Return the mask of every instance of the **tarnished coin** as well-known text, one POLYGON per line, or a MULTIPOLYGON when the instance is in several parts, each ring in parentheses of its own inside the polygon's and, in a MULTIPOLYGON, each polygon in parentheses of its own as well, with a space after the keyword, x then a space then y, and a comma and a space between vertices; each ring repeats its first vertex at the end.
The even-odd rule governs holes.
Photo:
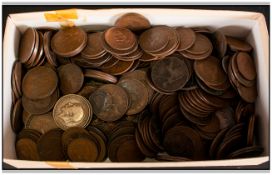
POLYGON ((128 71, 129 71, 129 70, 133 65, 135 61, 123 61, 119 60, 115 65, 109 68, 103 69, 101 70, 103 71, 110 74, 115 75, 120 75, 128 71))
POLYGON ((17 100, 15 104, 12 108, 10 116, 10 122, 12 130, 16 133, 20 132, 20 131, 23 127, 22 114, 23 109, 22 104, 22 100, 21 98, 17 100))
POLYGON ((75 64, 74 64, 71 63, 60 66, 58 69, 58 73, 60 80, 60 89, 63 95, 64 94, 70 94, 78 92, 81 88, 83 84, 84 80, 84 76, 82 71, 80 67, 75 64))
POLYGON ((85 69, 84 72, 84 76, 90 78, 96 79, 96 80, 108 83, 117 83, 117 78, 111 75, 104 72, 90 69, 85 69))
POLYGON ((51 43, 51 47, 54 52, 60 56, 65 57, 72 57, 76 55, 82 51, 86 45, 87 43, 87 33, 82 29, 78 27, 69 27, 71 28, 67 28, 59 30, 52 38, 51 43))
POLYGON ((225 36, 222 32, 218 30, 218 32, 217 30, 214 34, 215 43, 215 47, 218 53, 218 57, 219 55, 221 59, 225 56, 227 49, 227 41, 225 36))
POLYGON ((248 53, 244 52, 239 52, 236 57, 237 65, 238 69, 242 76, 248 80, 255 80, 256 76, 256 71, 254 61, 253 59, 248 53))
POLYGON ((145 108, 148 103, 148 91, 146 87, 143 83, 138 80, 134 79, 121 79, 123 80, 119 81, 117 85, 125 89, 128 94, 130 101, 130 105, 126 113, 127 115, 131 115, 136 114, 140 112, 145 108), (140 94, 142 95, 139 95, 140 94))
POLYGON ((59 64, 57 64, 57 59, 55 54, 51 49, 51 38, 53 33, 51 32, 53 31, 48 31, 44 33, 43 37, 43 41, 44 45, 43 44, 44 53, 49 64, 55 67, 59 64))
POLYGON ((176 30, 178 34, 180 40, 179 47, 176 49, 179 51, 185 50, 191 47, 194 43, 196 39, 196 35, 194 31, 191 28, 177 27, 176 30))
POLYGON ((39 131, 42 134, 44 134, 49 131, 53 129, 57 129, 58 128, 54 120, 51 112, 49 113, 48 113, 40 115, 32 115, 28 120, 25 126, 25 128, 32 129, 39 131))
POLYGON ((151 27, 149 20, 142 15, 137 13, 127 13, 118 18, 116 22, 115 21, 115 26, 122 27, 129 29, 132 31, 140 31, 145 30, 151 27))
POLYGON ((30 160, 37 161, 39 160, 39 156, 37 148, 37 144, 32 140, 29 138, 22 138, 17 141, 15 146, 17 158, 20 160, 30 160))
POLYGON ((55 71, 48 67, 44 66, 39 66, 32 69, 27 72, 23 79, 22 86, 23 95, 30 99, 37 100, 39 99, 43 99, 49 96, 54 92, 57 87, 58 83, 58 77, 55 71))
POLYGON ((241 51, 248 52, 252 50, 252 46, 245 41, 243 41, 233 37, 227 36, 226 39, 227 39, 227 43, 231 49, 231 50, 236 51, 241 51))
POLYGON ((91 95, 89 99, 93 107, 94 113, 98 118, 104 121, 108 121, 109 122, 114 121, 119 119, 126 113, 129 106, 129 99, 127 94, 125 90, 117 85, 107 84, 108 85, 104 85, 99 88, 93 93, 91 95))
POLYGON ((33 28, 28 28, 23 34, 21 39, 20 39, 19 56, 19 60, 23 63, 27 62, 30 58, 33 52, 35 43, 36 43, 36 38, 35 29, 33 28))
POLYGON ((97 33, 88 34, 88 40, 87 45, 83 50, 81 53, 82 57, 88 58, 89 59, 96 58, 101 55, 102 55, 106 52, 104 48, 103 49, 102 38, 102 34, 101 32, 97 32, 97 33))
POLYGON ((196 38, 194 44, 188 49, 186 51, 193 54, 201 54, 205 53, 211 49, 212 48, 213 48, 212 44, 209 39, 205 36, 199 33, 196 33, 196 38))
POLYGON ((92 118, 92 107, 88 100, 85 98, 79 95, 73 94, 67 94, 69 95, 62 96, 57 102, 54 107, 53 112, 53 117, 58 127, 59 127, 64 130, 71 127, 86 127, 90 122, 92 118))

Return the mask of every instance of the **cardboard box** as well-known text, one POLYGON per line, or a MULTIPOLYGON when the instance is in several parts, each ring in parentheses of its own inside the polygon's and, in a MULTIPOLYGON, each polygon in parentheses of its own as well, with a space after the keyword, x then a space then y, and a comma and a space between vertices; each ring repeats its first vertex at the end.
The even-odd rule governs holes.
POLYGON ((88 169, 121 168, 182 168, 186 167, 191 169, 205 167, 231 167, 248 166, 252 165, 257 166, 269 160, 269 49, 269 41, 266 23, 263 15, 259 13, 234 11, 198 10, 166 9, 118 9, 96 10, 88 10, 74 9, 67 11, 38 12, 32 13, 12 14, 8 17, 4 36, 3 81, 4 79, 3 94, 4 103, 3 108, 3 154, 4 162, 18 168, 90 168, 88 169), (260 121, 256 127, 258 135, 256 141, 264 147, 265 151, 261 157, 244 159, 212 161, 174 162, 160 162, 148 161, 136 163, 112 163, 108 161, 101 163, 51 162, 28 161, 16 160, 15 147, 14 148, 15 135, 11 129, 10 122, 11 94, 11 74, 13 61, 18 58, 18 46, 21 33, 28 27, 54 27, 58 28, 62 25, 72 25, 81 26, 88 30, 94 30, 103 29, 114 24, 115 21, 118 17, 127 12, 134 12, 142 14, 149 19, 152 25, 157 25, 162 24, 172 26, 198 27, 203 26, 210 28, 212 30, 221 29, 225 34, 246 39, 254 48, 254 57, 258 74, 257 80, 258 86, 258 98, 256 102, 256 112, 260 117, 260 121))

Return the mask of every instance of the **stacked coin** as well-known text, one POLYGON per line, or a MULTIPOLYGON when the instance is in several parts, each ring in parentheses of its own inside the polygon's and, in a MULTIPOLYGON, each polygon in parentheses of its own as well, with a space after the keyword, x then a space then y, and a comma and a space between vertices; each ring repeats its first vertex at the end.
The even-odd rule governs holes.
POLYGON ((23 33, 19 48, 19 59, 14 62, 11 78, 12 96, 11 127, 17 135, 15 146, 18 159, 29 160, 55 161, 100 162, 108 159, 114 162, 138 162, 149 158, 161 161, 188 161, 195 160, 236 158, 258 156, 264 149, 255 142, 256 124, 261 116, 255 115, 254 104, 257 96, 256 87, 257 74, 251 52, 253 48, 246 42, 233 37, 227 36, 219 30, 214 32, 205 27, 198 27, 190 28, 181 26, 171 27, 162 25, 152 26, 148 19, 138 13, 128 13, 121 16, 115 21, 114 26, 101 31, 87 32, 79 27, 73 27, 56 30, 44 28, 40 29, 29 28, 23 33))

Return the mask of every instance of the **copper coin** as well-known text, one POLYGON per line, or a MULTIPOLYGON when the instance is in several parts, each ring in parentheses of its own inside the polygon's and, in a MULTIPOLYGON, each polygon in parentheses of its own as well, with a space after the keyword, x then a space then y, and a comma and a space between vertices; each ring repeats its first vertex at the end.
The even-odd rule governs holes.
POLYGON ((222 57, 222 67, 225 73, 228 74, 228 67, 230 60, 231 57, 229 55, 225 55, 227 56, 222 57))
POLYGON ((244 77, 248 80, 254 80, 256 78, 256 74, 255 65, 253 59, 248 53, 244 52, 239 52, 237 55, 237 64, 239 71, 242 75, 244 77))
POLYGON ((104 121, 108 121, 108 122, 117 120, 121 118, 127 111, 129 103, 129 99, 127 94, 126 91, 122 88, 118 86, 110 84, 106 84, 108 85, 104 85, 99 88, 93 93, 91 95, 89 99, 93 107, 94 113, 98 118, 104 121))
POLYGON ((134 61, 123 61, 119 60, 115 65, 109 68, 103 69, 101 70, 103 71, 110 74, 115 75, 120 75, 128 71, 129 71, 129 70, 133 65, 134 61))
POLYGON ((22 118, 24 125, 24 127, 30 118, 31 118, 32 114, 29 113, 25 110, 23 110, 22 114, 22 118))
POLYGON ((146 106, 148 103, 148 91, 146 87, 141 81, 134 79, 121 79, 123 80, 119 81, 117 85, 125 89, 125 90, 128 94, 130 101, 130 105, 126 113, 127 115, 131 115, 136 114, 143 110, 146 106), (141 94, 141 96, 138 95, 141 94))
POLYGON ((166 28, 161 26, 157 26, 147 30, 140 35, 139 42, 140 46, 144 51, 148 53, 151 52, 156 52, 161 50, 166 47, 169 41, 169 30, 166 28))
POLYGON ((248 146, 250 147, 245 147, 237 150, 231 153, 226 157, 230 159, 243 158, 247 158, 256 157, 260 156, 263 152, 263 147, 259 146, 248 146))
POLYGON ((33 140, 36 144, 40 138, 41 135, 42 134, 37 131, 32 129, 24 129, 26 128, 22 129, 22 131, 16 136, 16 140, 19 140, 23 138, 27 138, 33 140))
POLYGON ((120 50, 126 50, 130 49, 135 45, 136 39, 135 35, 128 29, 120 27, 112 27, 105 31, 105 40, 109 46, 115 49, 120 50))
POLYGON ((140 61, 144 62, 148 62, 153 61, 158 59, 158 56, 151 55, 145 52, 144 52, 142 56, 140 57, 140 61))
POLYGON ((49 131, 53 129, 57 129, 58 128, 54 120, 51 112, 49 113, 48 113, 40 115, 32 115, 27 122, 25 126, 25 128, 33 129, 38 131, 42 134, 44 134, 49 131))
POLYGON ((197 33, 196 34, 196 38, 194 44, 188 49, 186 51, 193 54, 201 54, 205 53, 211 49, 212 48, 213 48, 212 44, 209 39, 205 36, 201 34, 197 33))
POLYGON ((179 46, 177 50, 180 51, 185 50, 191 47, 194 43, 196 39, 196 35, 195 33, 191 28, 177 27, 176 30, 180 39, 180 41, 179 46))
POLYGON ((30 65, 32 66, 36 66, 40 63, 43 58, 44 60, 44 49, 43 34, 41 32, 37 32, 39 33, 39 45, 37 55, 34 62, 30 65))
POLYGON ((218 118, 215 116, 213 114, 210 121, 207 125, 203 126, 197 126, 198 128, 199 129, 204 132, 210 133, 214 133, 217 134, 220 130, 220 122, 218 118))
POLYGON ((39 66, 32 69, 27 72, 23 79, 22 85, 22 89, 23 93, 27 98, 35 100, 42 99, 43 99, 49 96, 54 92, 57 87, 58 81, 58 77, 55 71, 48 67, 44 66, 39 66))
POLYGON ((222 142, 224 138, 226 133, 228 132, 229 128, 224 128, 226 129, 222 129, 216 136, 213 140, 211 144, 209 152, 209 156, 212 158, 215 158, 216 154, 218 150, 218 148, 222 142))
POLYGON ((220 125, 220 129, 230 128, 231 127, 235 125, 234 114, 234 112, 232 108, 231 107, 228 107, 218 110, 214 113, 217 118, 219 119, 220 125))
POLYGON ((22 104, 22 100, 21 98, 17 100, 15 104, 12 108, 11 114, 10 117, 11 127, 14 132, 17 133, 23 128, 22 115, 21 117, 23 109, 22 104))
POLYGON ((247 141, 247 145, 249 146, 253 145, 254 140, 254 136, 255 126, 256 115, 252 114, 254 115, 251 115, 248 126, 247 141))
POLYGON ((118 18, 115 23, 115 26, 122 27, 129 29, 132 31, 140 31, 145 30, 151 27, 149 20, 142 15, 137 13, 126 13, 118 18))
POLYGON ((222 32, 218 30, 219 31, 217 31, 213 34, 214 36, 216 49, 218 53, 218 55, 221 59, 222 58, 225 56, 227 49, 227 41, 225 36, 222 32))
POLYGON ((98 152, 97 144, 90 139, 84 138, 78 138, 71 141, 72 142, 68 145, 67 152, 68 156, 71 161, 84 162, 94 162, 97 158, 99 153, 98 152))
POLYGON ((62 149, 61 138, 63 131, 60 129, 53 129, 42 135, 37 144, 38 145, 38 149, 40 160, 45 161, 64 161, 65 159, 62 149))
POLYGON ((23 96, 22 97, 22 104, 24 108, 26 111, 32 114, 42 114, 46 113, 51 110, 57 101, 59 97, 59 91, 57 88, 54 93, 50 96, 43 99, 35 100, 28 99, 27 97, 23 96))
POLYGON ((153 152, 155 151, 149 149, 145 144, 137 128, 135 131, 135 136, 136 142, 138 146, 141 151, 146 157, 150 157, 152 158, 156 156, 156 152, 153 152))
POLYGON ((222 68, 220 62, 217 58, 213 57, 209 57, 206 59, 202 60, 198 60, 194 62, 194 69, 197 76, 207 85, 216 86, 224 84, 227 80, 227 77, 222 68))
POLYGON ((51 31, 47 31, 49 32, 45 32, 43 38, 44 45, 43 46, 44 52, 47 60, 49 64, 50 64, 55 67, 59 64, 57 64, 57 59, 55 54, 51 49, 51 39, 53 32, 51 31))
POLYGON ((257 89, 256 85, 255 85, 251 87, 246 87, 240 84, 237 87, 239 93, 242 99, 249 103, 254 103, 258 95, 257 89))
POLYGON ((39 160, 39 156, 37 148, 37 144, 32 140, 28 138, 22 138, 17 141, 15 146, 17 158, 20 160, 30 160, 37 161, 39 160))
POLYGON ((165 91, 170 92, 176 91, 182 88, 187 82, 190 78, 189 71, 186 64, 184 59, 170 56, 166 58, 157 62, 152 66, 151 71, 151 77, 154 84, 156 86, 165 91))
POLYGON ((168 161, 172 162, 170 161, 177 162, 192 161, 191 159, 185 157, 177 156, 172 156, 166 153, 159 153, 156 157, 157 160, 162 161, 168 161))
POLYGON ((252 50, 252 46, 246 42, 233 37, 227 36, 226 39, 227 39, 227 43, 231 49, 231 50, 236 51, 241 51, 248 52, 252 50))
POLYGON ((67 94, 69 95, 62 96, 57 102, 54 107, 53 112, 53 117, 58 127, 59 127, 64 130, 71 127, 86 127, 90 122, 92 118, 92 114, 93 114, 91 105, 87 99, 79 95, 73 94, 67 94))
POLYGON ((82 29, 77 27, 70 27, 72 28, 67 28, 59 30, 52 38, 51 43, 51 47, 54 52, 60 56, 65 57, 71 57, 76 55, 82 51, 86 45, 87 43, 87 36, 86 32, 82 29))
POLYGON ((16 61, 15 61, 13 66, 12 75, 12 87, 13 91, 17 93, 17 96, 21 96, 22 94, 21 86, 22 82, 23 71, 22 64, 20 62, 16 61))
POLYGON ((100 69, 104 70, 102 69, 108 69, 112 67, 118 63, 119 61, 117 58, 113 57, 111 57, 108 61, 100 66, 100 69))
POLYGON ((96 57, 102 55, 106 52, 104 48, 103 49, 102 38, 102 34, 101 32, 97 32, 97 33, 88 34, 88 39, 86 47, 85 47, 81 53, 82 56, 90 59, 94 57, 96 57))
POLYGON ((90 78, 96 79, 96 80, 108 83, 117 83, 117 78, 109 74, 105 73, 104 72, 90 69, 85 69, 84 72, 84 76, 90 78))
POLYGON ((91 135, 95 137, 94 138, 98 141, 99 145, 98 146, 100 147, 100 151, 97 159, 96 160, 96 161, 100 162, 105 160, 107 155, 107 150, 106 145, 107 139, 103 132, 98 129, 99 128, 91 127, 91 130, 88 126, 88 130, 91 135))
POLYGON ((19 60, 23 63, 27 62, 30 58, 33 52, 35 43, 36 43, 36 38, 35 29, 33 28, 27 28, 27 29, 23 34, 21 40, 20 38, 19 56, 19 60))
POLYGON ((85 84, 82 88, 77 94, 82 96, 88 99, 92 92, 93 93, 97 88, 99 88, 93 85, 85 84))
POLYGON ((75 64, 69 63, 70 64, 63 65, 58 68, 58 73, 60 80, 60 89, 63 94, 70 94, 78 92, 81 88, 83 84, 84 80, 84 76, 82 71, 80 67, 75 64))
POLYGON ((34 29, 35 35, 35 43, 33 51, 31 56, 27 62, 25 62, 25 66, 28 68, 32 67, 32 65, 36 60, 36 56, 37 58, 38 53, 40 38, 39 33, 35 30, 34 29))

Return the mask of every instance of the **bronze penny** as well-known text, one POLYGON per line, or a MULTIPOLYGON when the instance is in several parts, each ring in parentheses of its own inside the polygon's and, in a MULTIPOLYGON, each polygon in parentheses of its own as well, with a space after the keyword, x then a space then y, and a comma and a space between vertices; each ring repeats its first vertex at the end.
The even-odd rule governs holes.
POLYGON ((246 42, 233 37, 227 36, 226 39, 227 39, 227 43, 231 49, 231 50, 236 51, 241 51, 248 52, 252 50, 252 46, 250 45, 246 42))
POLYGON ((151 77, 154 84, 156 86, 161 89, 166 91, 167 92, 171 92, 176 91, 182 88, 187 82, 190 78, 189 71, 184 59, 170 56, 166 58, 157 62, 152 66, 151 71, 151 77))
POLYGON ((85 84, 82 88, 77 94, 82 96, 88 99, 92 92, 93 93, 97 88, 99 88, 93 85, 87 84, 85 84))
POLYGON ((132 31, 140 31, 148 29, 151 27, 149 20, 142 15, 137 13, 126 13, 118 18, 115 23, 115 26, 120 27, 126 28, 131 30, 132 31))
POLYGON ((142 50, 139 48, 137 50, 132 53, 131 53, 127 55, 121 56, 122 55, 118 56, 120 55, 113 55, 118 59, 124 61, 133 61, 138 59, 141 58, 141 57, 143 54, 142 50))
POLYGON ((109 68, 103 69, 101 70, 103 71, 110 74, 115 75, 120 75, 128 71, 129 71, 129 69, 133 66, 134 62, 135 61, 123 61, 119 60, 115 65, 109 68))
POLYGON ((12 72, 12 89, 15 89, 12 91, 16 91, 16 92, 18 95, 19 96, 23 95, 22 94, 22 90, 21 88, 23 72, 22 64, 20 62, 16 61, 15 60, 12 72))
POLYGON ((26 63, 30 58, 33 52, 36 41, 36 37, 35 30, 34 28, 27 28, 27 29, 23 34, 21 39, 20 40, 19 55, 19 59, 22 63, 26 63))
POLYGON ((102 69, 107 69, 112 67, 118 63, 119 61, 117 58, 113 57, 111 57, 108 61, 100 66, 100 69, 104 70, 102 69))
POLYGON ((176 30, 180 39, 180 41, 179 46, 177 50, 180 51, 185 50, 191 47, 194 43, 196 39, 196 35, 195 33, 191 28, 177 27, 176 30))
POLYGON ((161 26, 156 26, 158 27, 152 27, 152 28, 147 30, 140 35, 139 42, 140 47, 146 52, 148 53, 151 52, 155 52, 160 51, 167 46, 167 45, 169 41, 169 29, 161 26))
POLYGON ((50 65, 54 66, 55 68, 58 64, 57 63, 57 59, 55 54, 51 49, 51 38, 53 33, 52 31, 48 31, 44 33, 43 40, 44 44, 43 47, 46 58, 46 59, 50 65))
POLYGON ((53 129, 42 135, 37 144, 38 145, 38 149, 40 160, 45 161, 64 161, 65 159, 65 157, 62 150, 61 138, 63 131, 60 129, 53 129))
POLYGON ((25 66, 28 68, 31 68, 33 63, 36 61, 36 56, 37 58, 38 53, 40 38, 39 33, 35 30, 34 29, 35 35, 35 43, 33 51, 31 56, 27 62, 25 62, 25 66))
POLYGON ((209 133, 213 133, 217 134, 220 130, 220 122, 218 118, 219 117, 217 117, 213 115, 212 116, 210 121, 207 125, 203 126, 197 126, 200 131, 201 129, 201 131, 209 133))
POLYGON ((229 128, 235 125, 234 114, 234 112, 232 108, 231 107, 227 107, 216 111, 214 114, 219 120, 220 125, 220 129, 229 128))
POLYGON ((230 58, 232 58, 228 55, 227 55, 223 57, 222 58, 222 64, 221 62, 222 66, 222 67, 225 73, 228 74, 228 66, 230 62, 230 58))
POLYGON ((123 80, 119 81, 117 85, 123 88, 128 94, 130 101, 130 105, 126 113, 127 115, 131 115, 136 114, 143 110, 146 106, 148 103, 148 91, 146 87, 141 81, 134 79, 121 79, 123 80), (140 96, 138 95, 141 94, 140 96))
POLYGON ((30 118, 31 118, 32 114, 29 113, 25 110, 23 110, 22 114, 22 118, 24 125, 24 127, 30 118))
POLYGON ((37 55, 34 62, 31 64, 31 67, 36 66, 41 62, 43 62, 40 60, 44 59, 44 49, 43 34, 41 32, 37 32, 39 33, 39 45, 37 55))
POLYGON ((53 112, 53 117, 58 127, 59 127, 64 130, 71 127, 86 127, 90 122, 92 118, 93 111, 91 105, 87 99, 79 95, 73 94, 67 94, 69 95, 62 96, 57 102, 54 107, 53 112))
POLYGON ((60 89, 63 95, 64 94, 70 94, 78 92, 81 88, 83 84, 84 80, 84 76, 82 71, 80 67, 75 64, 69 63, 70 64, 63 65, 58 68, 58 73, 60 80, 60 89))
POLYGON ((225 56, 227 49, 227 41, 225 36, 222 32, 218 30, 219 31, 217 31, 213 34, 215 42, 216 49, 218 53, 218 55, 221 59, 222 58, 225 56))
POLYGON ((248 128, 247 139, 247 144, 248 146, 252 146, 254 141, 254 137, 255 125, 256 115, 255 114, 251 115, 251 116, 249 120, 248 128))
POLYGON ((28 138, 22 138, 17 141, 15 146, 17 158, 20 160, 30 160, 37 161, 39 160, 39 156, 37 148, 37 144, 32 140, 28 138))
POLYGON ((120 27, 112 27, 105 31, 105 40, 109 46, 115 49, 120 50, 126 50, 130 49, 135 45, 136 39, 135 35, 128 29, 120 27))
POLYGON ((43 99, 35 100, 28 99, 27 97, 23 96, 22 97, 22 104, 25 110, 31 114, 42 114, 46 113, 51 110, 57 101, 59 97, 59 91, 57 88, 54 93, 50 96, 43 99))
POLYGON ((91 95, 89 99, 93 107, 94 113, 98 118, 104 121, 108 121, 108 122, 117 120, 121 118, 127 111, 129 103, 129 99, 127 94, 125 90, 122 88, 118 86, 110 84, 106 84, 108 85, 104 85, 99 88, 93 93, 91 95))
POLYGON ((248 53, 244 52, 239 52, 237 55, 236 59, 237 63, 238 69, 242 76, 246 78, 248 80, 254 80, 256 78, 256 74, 255 65, 253 59, 248 53))
POLYGON ((149 54, 145 52, 144 52, 142 56, 138 59, 140 59, 140 61, 144 62, 148 62, 153 61, 158 59, 158 56, 156 56, 149 54))
POLYGON ((19 131, 23 128, 22 115, 21 117, 23 109, 22 104, 22 100, 21 98, 17 100, 15 104, 12 108, 12 109, 10 117, 11 126, 12 130, 16 133, 21 132, 19 131))
POLYGON ((228 132, 229 128, 224 128, 226 129, 222 129, 216 136, 213 140, 211 144, 209 152, 209 156, 212 158, 215 158, 216 154, 217 154, 218 148, 222 142, 224 138, 226 133, 228 132))
POLYGON ((22 89, 23 93, 27 98, 35 100, 42 99, 43 99, 49 96, 54 92, 57 87, 58 81, 58 77, 55 71, 48 67, 44 66, 39 66, 32 69, 27 72, 23 79, 22 85, 22 89))
POLYGON ((202 54, 193 54, 185 50, 184 51, 180 51, 179 53, 186 58, 193 60, 200 60, 205 59, 211 55, 212 51, 212 49, 211 49, 206 52, 202 54))
POLYGON ((71 161, 84 162, 92 162, 96 161, 97 158, 99 153, 98 152, 97 144, 90 139, 82 138, 78 138, 71 141, 72 142, 68 145, 67 152, 68 156, 71 161))
POLYGON ((54 52, 60 56, 65 57, 72 57, 76 55, 82 51, 86 45, 87 43, 87 36, 86 32, 82 29, 78 27, 69 27, 71 28, 67 28, 59 30, 52 38, 51 43, 51 47, 54 52))
POLYGON ((218 96, 223 95, 224 91, 226 88, 222 89, 224 90, 220 89, 215 89, 214 87, 210 87, 208 86, 202 81, 197 77, 196 76, 196 81, 199 87, 206 92, 212 95, 218 96))
POLYGON ((256 157, 260 156, 263 152, 263 147, 259 146, 247 146, 249 147, 245 147, 237 150, 231 153, 226 157, 230 159, 243 158, 247 158, 256 157))
POLYGON ((155 151, 149 149, 145 144, 137 128, 135 131, 135 139, 138 146, 141 151, 146 157, 150 157, 152 158, 156 156, 156 152, 153 152, 155 151))
POLYGON ((85 69, 84 72, 84 76, 90 78, 96 79, 96 80, 108 83, 117 83, 117 78, 109 74, 105 73, 104 72, 90 69, 85 69))
POLYGON ((257 89, 256 85, 254 85, 251 87, 246 87, 241 84, 240 84, 237 86, 238 92, 243 100, 249 103, 254 103, 258 95, 257 90, 257 89))
POLYGON ((53 129, 57 129, 58 128, 54 120, 51 112, 49 113, 48 113, 40 115, 32 115, 28 120, 25 126, 25 128, 32 129, 39 131, 42 134, 44 134, 49 131, 53 129))
POLYGON ((186 51, 193 54, 201 54, 205 53, 211 49, 212 48, 213 48, 212 44, 209 39, 205 36, 199 33, 196 33, 196 38, 194 44, 188 49, 186 51))
POLYGON ((98 129, 94 127, 93 126, 91 130, 88 128, 89 133, 94 136, 94 138, 98 141, 100 149, 100 151, 98 157, 96 161, 100 162, 105 160, 107 155, 107 150, 106 145, 107 139, 103 132, 98 129))
POLYGON ((95 58, 102 55, 106 52, 103 46, 102 41, 102 34, 101 32, 97 32, 97 33, 88 34, 88 38, 87 45, 83 50, 81 53, 82 56, 89 59, 95 58))

